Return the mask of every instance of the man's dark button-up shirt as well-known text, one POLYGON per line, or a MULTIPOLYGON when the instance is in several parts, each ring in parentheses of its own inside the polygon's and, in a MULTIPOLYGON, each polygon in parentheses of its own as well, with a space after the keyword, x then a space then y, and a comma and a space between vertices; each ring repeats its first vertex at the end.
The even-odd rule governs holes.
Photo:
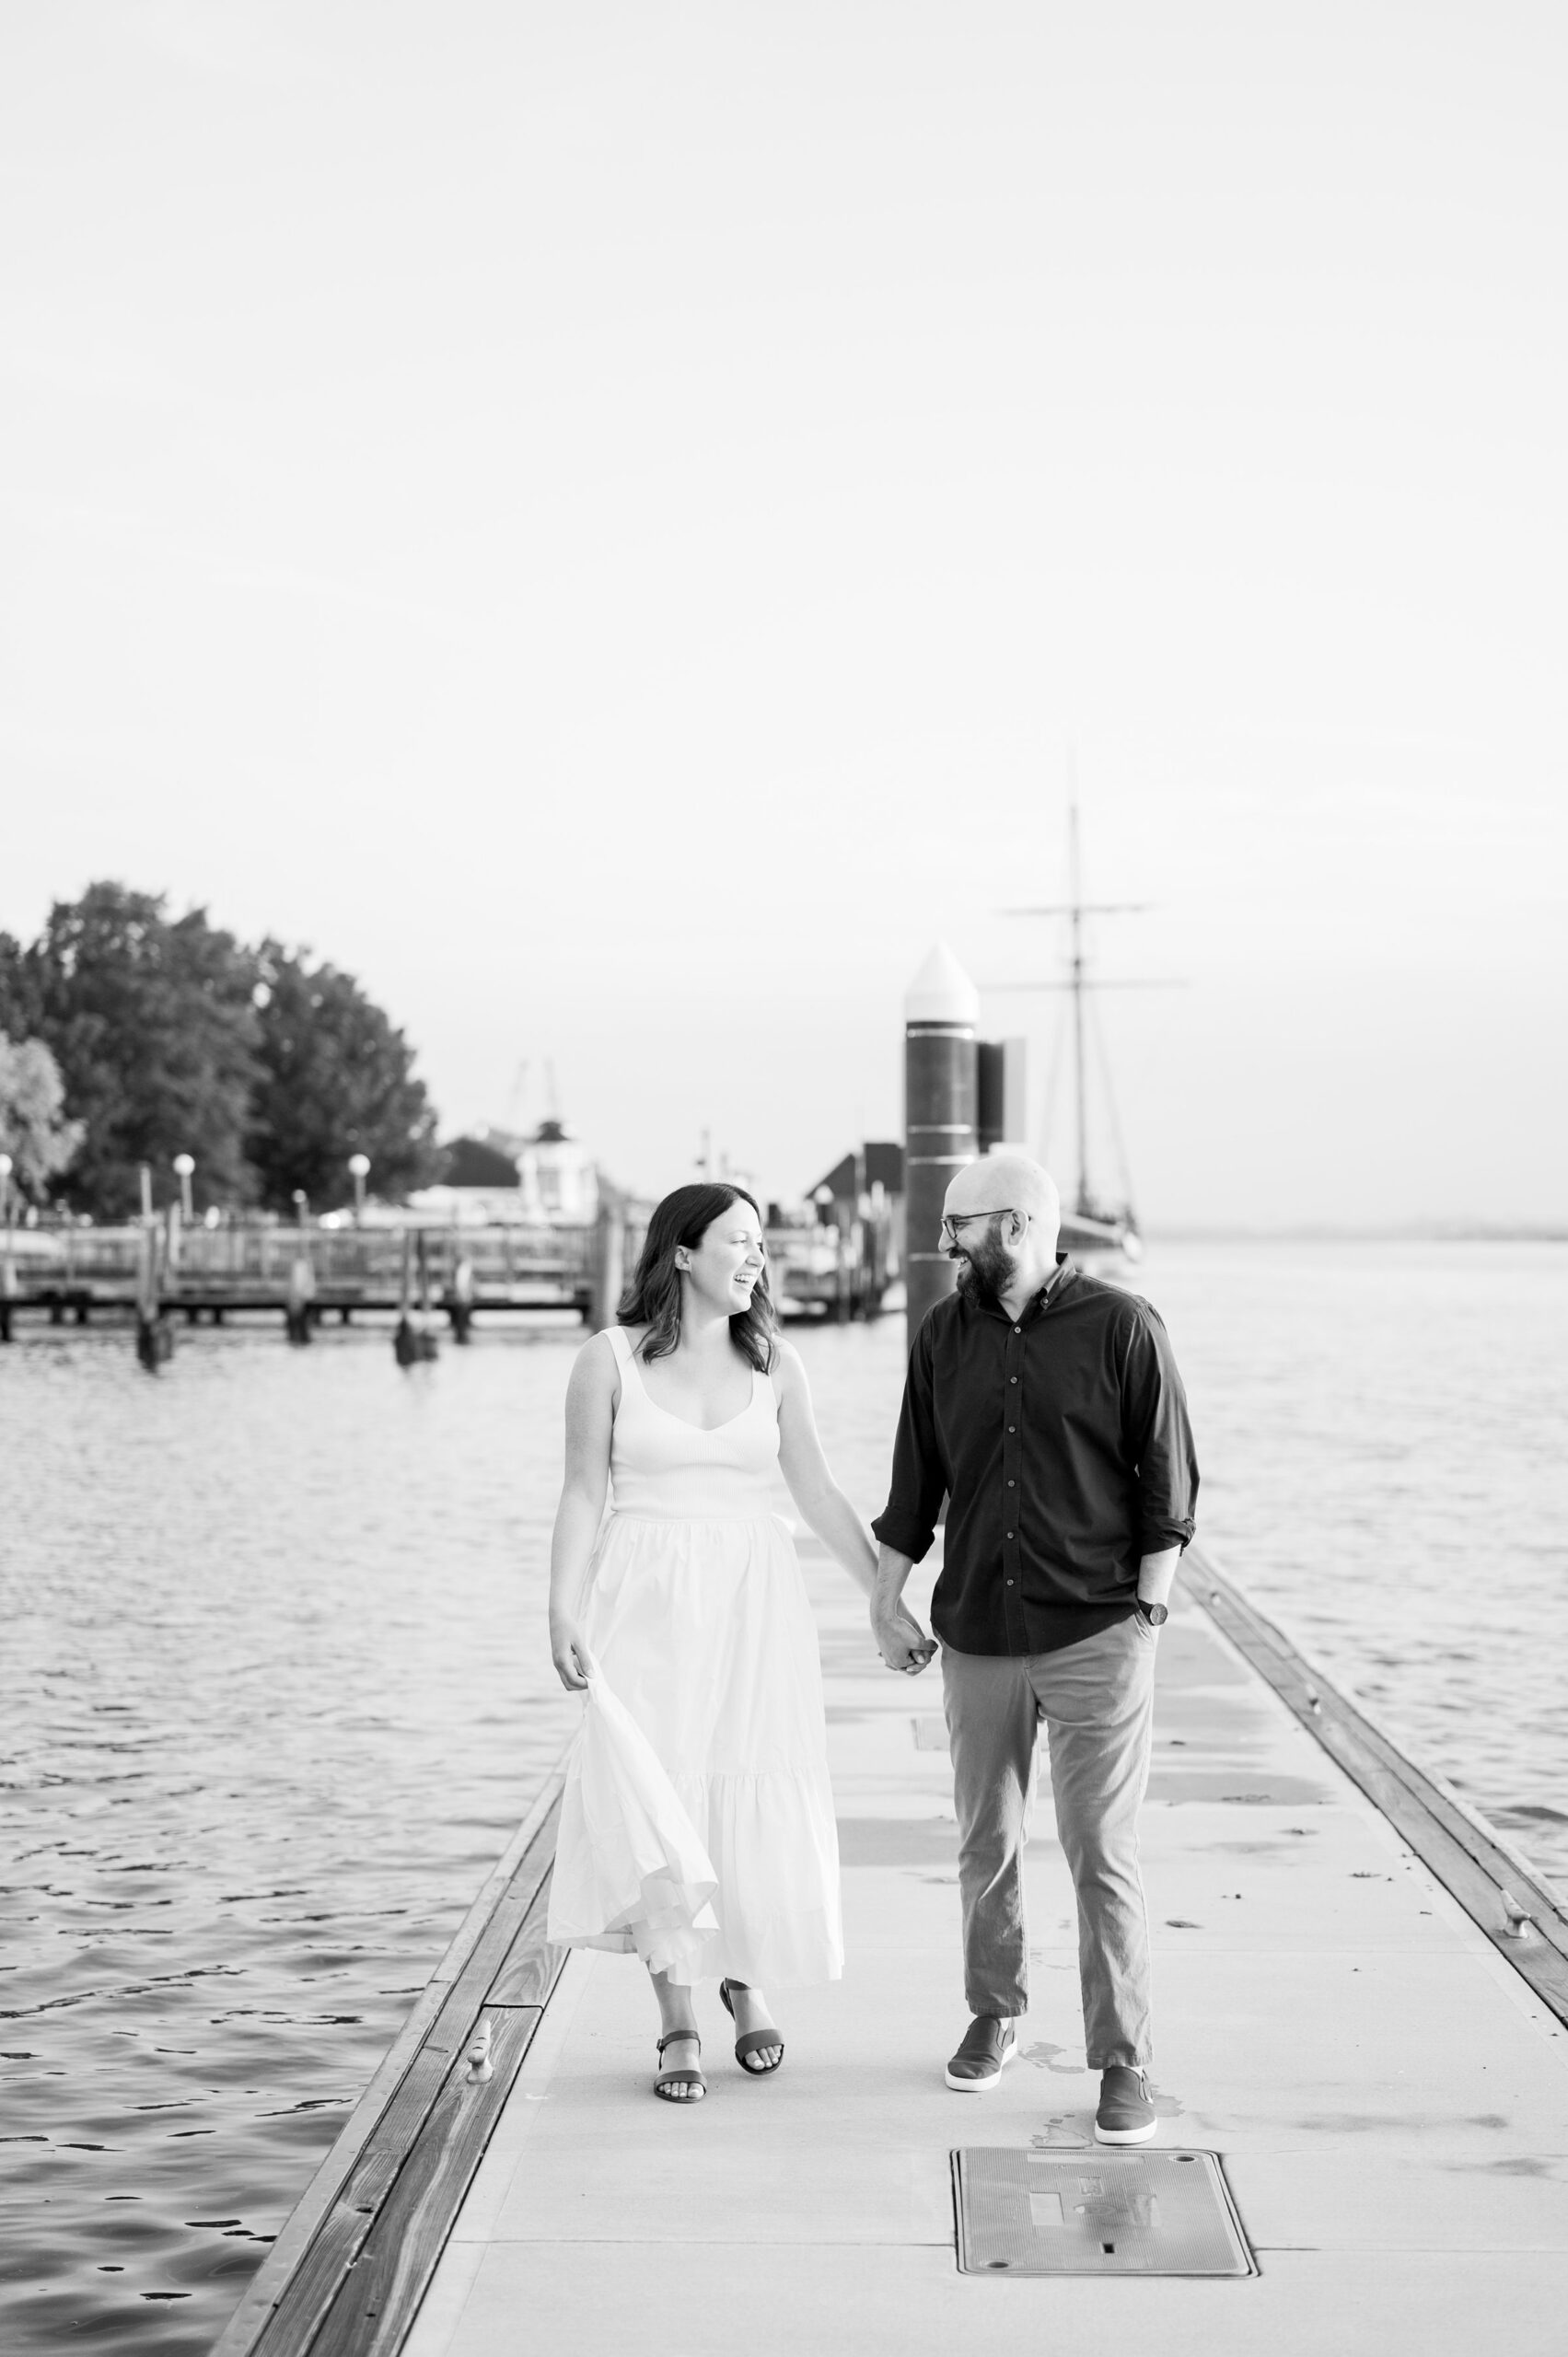
POLYGON ((1199 1476, 1185 1398, 1163 1322, 1147 1302, 1080 1271, 1062 1254, 1055 1275, 1016 1322, 998 1306, 948 1295, 924 1319, 911 1353, 888 1506, 872 1527, 882 1542, 919 1562, 930 1549, 944 1493, 948 1496, 944 1567, 933 1595, 933 1626, 941 1641, 966 1654, 1022 1655, 1057 1650, 1124 1618, 1133 1609, 1140 1558, 1191 1540, 1199 1476))

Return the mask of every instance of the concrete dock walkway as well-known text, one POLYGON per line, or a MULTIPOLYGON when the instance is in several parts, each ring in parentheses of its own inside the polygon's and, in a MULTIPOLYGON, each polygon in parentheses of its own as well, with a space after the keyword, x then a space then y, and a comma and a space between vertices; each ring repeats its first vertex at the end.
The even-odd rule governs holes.
POLYGON ((688 2111, 654 2100, 656 2010, 634 1959, 575 1953, 562 1971, 404 2345, 408 2357, 513 2357, 523 2349, 598 2352, 932 2351, 1225 2352, 1557 2351, 1568 2343, 1568 2031, 1196 1603, 1182 1595, 1161 1643, 1155 1771, 1144 1821, 1144 1864, 1156 1953, 1156 2086, 1165 2141, 1220 2152, 1260 2272, 1240 2281, 966 2276, 957 2272, 949 2154, 959 2144, 1091 2150, 1096 2079, 1085 2070, 1071 1890, 1043 1792, 1028 1857, 1033 1997, 1017 2062, 990 2097, 961 2097, 944 2088, 941 2065, 963 2027, 954 1832, 937 1670, 896 1679, 875 1660, 858 1596, 807 1541, 802 1547, 822 1632, 846 1896, 847 1973, 839 1986, 774 1997, 788 2051, 778 2076, 755 2084, 737 2071, 714 1991, 700 1991, 709 2096, 688 2111))

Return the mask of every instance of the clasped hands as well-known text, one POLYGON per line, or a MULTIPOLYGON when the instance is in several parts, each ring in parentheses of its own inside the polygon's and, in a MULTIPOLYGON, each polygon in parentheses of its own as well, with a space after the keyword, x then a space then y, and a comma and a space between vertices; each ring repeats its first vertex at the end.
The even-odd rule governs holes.
POLYGON ((913 1676, 924 1669, 936 1654, 935 1643, 926 1635, 916 1620, 900 1603, 889 1611, 872 1608, 871 1627, 881 1657, 889 1669, 913 1676))

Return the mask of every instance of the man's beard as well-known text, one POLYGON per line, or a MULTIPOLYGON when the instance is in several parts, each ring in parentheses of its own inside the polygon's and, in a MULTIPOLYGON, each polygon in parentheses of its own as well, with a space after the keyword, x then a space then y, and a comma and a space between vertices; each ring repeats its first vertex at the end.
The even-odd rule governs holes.
POLYGON ((966 1257, 959 1270, 957 1290, 968 1303, 978 1306, 996 1305, 1014 1274, 1014 1262, 997 1238, 988 1236, 984 1240, 964 1248, 966 1257))

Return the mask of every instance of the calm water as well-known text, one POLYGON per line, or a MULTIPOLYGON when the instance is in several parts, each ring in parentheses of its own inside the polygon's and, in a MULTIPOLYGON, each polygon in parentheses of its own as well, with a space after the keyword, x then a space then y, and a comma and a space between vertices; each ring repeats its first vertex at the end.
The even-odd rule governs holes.
MULTIPOLYGON (((136 1370, 125 1332, 28 1329, 0 1359, 0 1459, 5 1468, 0 1771, 6 1862, 0 2176, 7 2206, 0 2340, 9 2357, 75 2343, 163 2356, 206 2350, 570 1730, 545 1653, 543 1599, 563 1390, 578 1329, 486 1334, 432 1368, 399 1375, 385 1334, 326 1330, 308 1353, 288 1353, 273 1330, 199 1332, 157 1382, 136 1370)), ((1163 1247, 1137 1280, 1166 1314, 1190 1382, 1203 1465, 1202 1536, 1265 1608, 1551 1871, 1568 1877, 1568 1740, 1557 1692, 1568 1644, 1568 1452, 1563 1447, 1568 1248, 1163 1247)), ((856 1502, 876 1510, 901 1371, 902 1320, 802 1334, 831 1457, 856 1502)))

